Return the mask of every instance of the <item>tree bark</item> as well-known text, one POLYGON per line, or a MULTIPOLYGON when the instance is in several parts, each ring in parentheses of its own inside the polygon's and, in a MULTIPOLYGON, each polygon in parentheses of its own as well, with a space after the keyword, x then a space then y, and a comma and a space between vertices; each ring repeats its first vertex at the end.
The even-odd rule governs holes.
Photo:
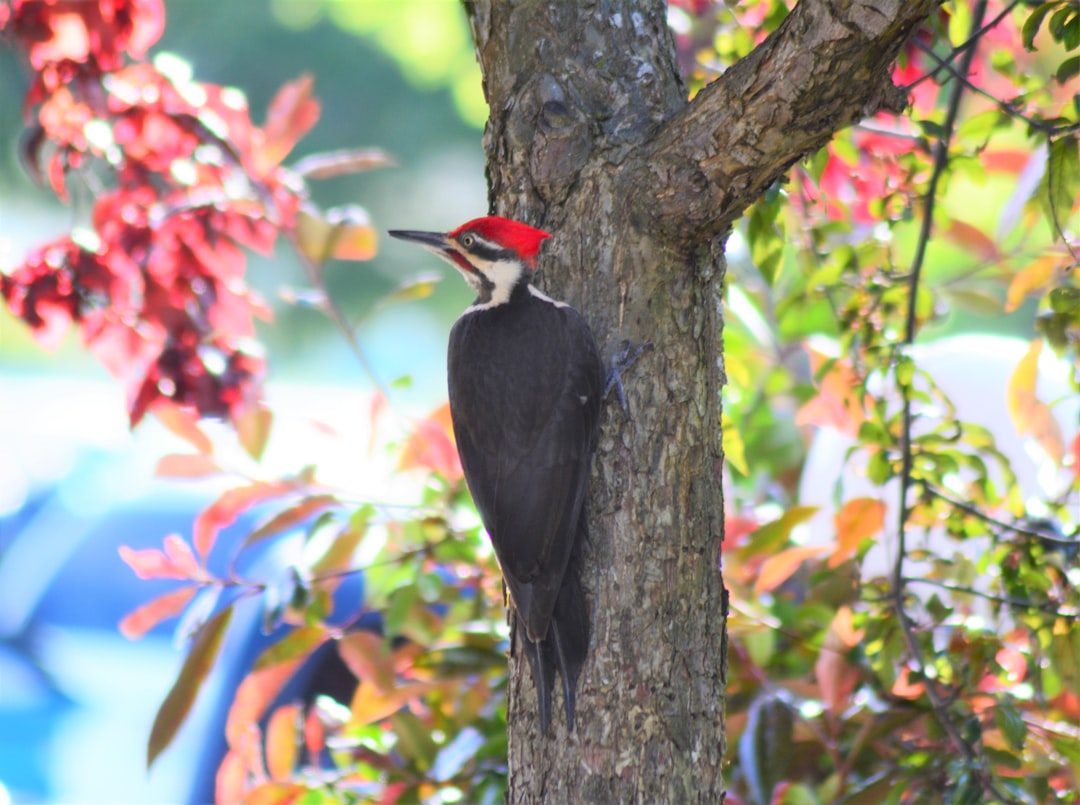
POLYGON ((540 282, 583 312, 609 357, 623 340, 652 344, 624 378, 629 411, 608 402, 591 488, 591 539, 582 575, 591 600, 592 643, 579 688, 577 730, 569 736, 560 717, 547 738, 539 732, 534 687, 515 637, 509 705, 509 802, 718 802, 722 800, 727 600, 720 573, 723 524, 721 431, 723 242, 743 210, 802 157, 824 146, 837 130, 881 109, 901 110, 907 99, 891 82, 889 68, 904 42, 942 0, 802 0, 776 32, 689 103, 680 78, 663 0, 466 0, 491 113, 484 137, 492 211, 543 227, 554 234, 540 260, 540 282))

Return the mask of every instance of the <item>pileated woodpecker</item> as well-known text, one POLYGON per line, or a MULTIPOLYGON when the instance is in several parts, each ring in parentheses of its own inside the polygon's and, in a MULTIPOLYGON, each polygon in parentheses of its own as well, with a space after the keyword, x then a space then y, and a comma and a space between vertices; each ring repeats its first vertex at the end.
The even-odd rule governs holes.
POLYGON ((450 411, 465 478, 499 560, 519 627, 524 629, 527 654, 538 693, 541 727, 547 733, 551 718, 551 695, 556 667, 561 675, 568 729, 573 730, 576 684, 588 650, 589 624, 577 561, 587 534, 585 505, 591 461, 597 443, 605 370, 595 339, 583 317, 570 306, 547 297, 529 283, 538 253, 548 233, 519 222, 492 216, 474 219, 449 232, 389 231, 390 236, 421 245, 453 265, 479 295, 455 323, 449 338, 448 369, 450 411))

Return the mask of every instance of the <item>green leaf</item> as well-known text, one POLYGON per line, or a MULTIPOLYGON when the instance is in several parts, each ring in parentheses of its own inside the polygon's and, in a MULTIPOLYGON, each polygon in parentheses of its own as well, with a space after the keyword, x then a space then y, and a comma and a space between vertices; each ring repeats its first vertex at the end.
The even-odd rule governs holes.
POLYGON ((1022 34, 1022 42, 1026 50, 1030 51, 1034 50, 1034 39, 1037 35, 1047 14, 1055 7, 1056 2, 1044 2, 1032 11, 1030 15, 1023 25, 1022 34))
POLYGON ((747 542, 739 551, 740 558, 744 559, 755 555, 770 553, 786 542, 792 529, 797 525, 810 519, 818 510, 819 506, 794 506, 789 509, 779 518, 758 528, 749 538, 747 542))
POLYGON ((1039 191, 1039 199, 1044 213, 1053 233, 1056 237, 1065 226, 1080 188, 1080 154, 1076 137, 1070 134, 1053 141, 1050 145, 1045 173, 1039 191))
POLYGON ((1058 83, 1063 85, 1080 75, 1080 56, 1073 56, 1064 60, 1058 68, 1055 76, 1058 83))
POLYGON ((1022 716, 1015 707, 1010 697, 1005 696, 994 709, 994 719, 997 726, 1000 730, 1011 748, 1017 751, 1023 750, 1027 732, 1027 725, 1022 716))
POLYGON ((170 744, 189 713, 201 686, 213 666, 234 609, 230 605, 209 620, 198 633, 177 678, 158 711, 152 727, 147 750, 147 769, 151 767, 157 758, 170 744))

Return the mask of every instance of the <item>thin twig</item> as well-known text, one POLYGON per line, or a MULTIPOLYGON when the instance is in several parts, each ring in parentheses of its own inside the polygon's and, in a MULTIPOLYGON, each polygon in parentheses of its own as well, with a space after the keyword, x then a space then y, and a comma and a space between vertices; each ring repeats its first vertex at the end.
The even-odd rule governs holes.
MULTIPOLYGON (((965 41, 953 49, 943 61, 947 64, 951 64, 958 56, 974 51, 974 47, 985 34, 994 28, 1016 8, 1024 3, 1024 0, 1014 0, 1008 6, 988 23, 977 30, 965 41)), ((940 66, 921 76, 907 85, 903 89, 907 92, 924 81, 936 77, 943 67, 940 66)))
POLYGON ((947 70, 953 78, 963 83, 969 89, 975 93, 991 101, 1007 114, 1026 123, 1031 127, 1052 137, 1080 130, 1080 123, 1074 123, 1063 126, 1055 126, 1045 121, 1030 117, 1021 112, 1011 103, 1001 99, 972 82, 968 76, 959 69, 938 56, 929 46, 924 43, 916 41, 916 45, 925 53, 937 62, 941 68, 947 70))
MULTIPOLYGON (((1015 802, 1013 798, 1000 791, 973 746, 962 735, 948 712, 949 703, 926 673, 926 662, 904 603, 905 578, 903 569, 906 552, 906 529, 911 510, 908 500, 912 478, 912 404, 910 391, 906 386, 900 388, 903 399, 901 441, 903 452, 900 480, 897 558, 893 570, 891 592, 894 609, 909 653, 926 682, 924 687, 934 715, 951 742, 976 774, 984 791, 1004 802, 1015 802)), ((903 345, 912 346, 916 333, 916 300, 923 266, 933 226, 933 216, 938 185, 948 165, 950 142, 955 128, 961 101, 967 88, 963 82, 955 81, 951 89, 941 136, 935 144, 933 170, 927 187, 923 219, 908 281, 909 298, 903 345)), ((963 47, 963 54, 958 70, 963 76, 970 73, 976 49, 973 45, 984 30, 983 26, 988 0, 978 0, 972 11, 972 34, 963 47)))
POLYGON ((1027 528, 1023 526, 1004 522, 986 513, 974 506, 946 495, 939 490, 927 484, 923 486, 925 492, 947 504, 998 528, 1023 536, 1038 540, 1065 546, 1077 546, 1077 540, 1048 533, 1044 531, 1027 528))
POLYGON ((1058 607, 1050 602, 1038 603, 1029 600, 994 594, 966 586, 929 578, 905 577, 905 582, 909 584, 924 584, 933 586, 953 592, 966 594, 986 600, 1026 609, 1033 609, 1050 614, 1060 615, 1065 618, 1076 617, 1079 613, 1064 612, 1058 607))

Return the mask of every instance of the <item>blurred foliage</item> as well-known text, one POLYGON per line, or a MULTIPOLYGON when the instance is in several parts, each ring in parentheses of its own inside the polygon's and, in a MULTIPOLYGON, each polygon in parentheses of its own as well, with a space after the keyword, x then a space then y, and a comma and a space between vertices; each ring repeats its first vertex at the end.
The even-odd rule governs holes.
MULTIPOLYGON (((902 116, 881 114, 843 132, 755 203, 729 244, 725 419, 729 479, 724 578, 732 591, 729 739, 733 803, 1072 802, 1080 800, 1077 721, 1080 715, 1077 543, 1078 424, 1038 397, 1041 342, 1036 339, 1018 365, 975 349, 953 362, 951 373, 994 374, 1010 416, 988 426, 960 420, 981 408, 978 398, 956 407, 929 370, 936 348, 926 339, 975 329, 1044 339, 1064 377, 1074 376, 1079 330, 1075 204, 1080 187, 1078 155, 1080 11, 1074 2, 995 2, 948 2, 905 48, 893 78, 910 92, 912 107, 902 116), (1053 482, 1032 488, 1019 486, 1011 457, 998 451, 997 442, 1015 428, 1034 447, 1053 482), (809 446, 833 449, 840 466, 808 462, 809 446)), ((672 25, 695 93, 784 21, 790 4, 769 0, 732 4, 672 1, 672 25)))
MULTIPOLYGON (((913 100, 903 116, 879 115, 841 133, 756 203, 729 242, 725 423, 727 466, 725 577, 732 594, 728 718, 731 803, 1072 802, 1080 801, 1080 575, 1075 538, 1080 446, 1075 418, 1061 427, 1054 402, 1039 398, 1042 353, 1054 353, 1075 386, 1080 310, 1075 235, 1080 166, 1077 149, 1080 10, 1073 0, 1014 2, 951 2, 907 45, 894 74, 913 100), (1003 386, 1010 421, 994 429, 963 420, 917 342, 979 325, 1032 339, 1003 386), (844 446, 824 538, 807 499, 809 443, 844 446), (1012 460, 997 445, 1007 426, 1019 431, 1061 482, 1057 489, 1020 488, 1012 460), (890 548, 884 570, 870 563, 883 544, 890 548), (852 494, 857 474, 873 491, 852 494)), ((263 478, 258 465, 274 416, 260 405, 228 407, 247 459, 234 467, 201 429, 192 406, 158 405, 152 411, 192 446, 188 455, 165 457, 158 471, 174 478, 229 478, 231 486, 184 534, 166 537, 160 550, 123 553, 136 574, 179 582, 123 622, 131 636, 178 615, 189 655, 150 735, 149 760, 166 749, 215 659, 234 604, 253 596, 263 603, 267 625, 288 624, 293 631, 259 659, 235 697, 217 785, 221 801, 498 801, 505 783, 505 648, 497 569, 464 490, 443 408, 418 421, 399 412, 390 389, 372 399, 371 424, 392 418, 401 473, 412 482, 416 499, 400 507, 321 483, 317 466, 263 478), (211 573, 208 562, 222 527, 255 505, 267 514, 244 545, 302 531, 304 555, 280 580, 211 573), (285 681, 322 645, 332 645, 358 682, 352 697, 276 702, 285 681), (343 578, 360 572, 367 583, 363 610, 339 612, 334 594, 343 578), (361 614, 379 613, 379 632, 359 628, 361 614)), ((219 7, 237 26, 274 28, 263 43, 234 46, 230 24, 209 25, 185 4, 172 4, 163 47, 183 55, 184 42, 208 48, 191 59, 203 80, 242 83, 256 109, 274 108, 282 82, 318 57, 341 59, 322 105, 336 114, 298 144, 299 153, 392 141, 401 159, 415 138, 452 138, 413 104, 392 103, 403 87, 379 84, 380 66, 314 44, 338 26, 376 41, 415 86, 446 88, 465 119, 477 120, 476 77, 458 4, 322 3, 274 0, 272 24, 240 3, 219 7), (358 73, 385 94, 363 105, 347 102, 358 73), (281 44, 272 72, 263 54, 281 44), (390 119, 379 137, 363 126, 390 119)), ((693 95, 782 23, 790 8, 778 0, 672 0, 669 17, 693 95)), ((363 345, 334 305, 326 274, 338 257, 373 257, 367 218, 354 208, 293 218, 284 232, 307 281, 291 298, 329 317, 363 365, 363 345)), ((120 170, 108 151, 53 120, 52 138, 120 170)), ((292 184, 333 163, 324 158, 311 173, 292 163, 271 177, 298 199, 328 206, 292 184)), ((289 144, 308 129, 304 103, 292 103, 280 121, 289 144)), ((103 293, 59 296, 76 322, 103 293)), ((196 148, 172 154, 212 180, 221 178, 196 148)), ((421 279, 389 296, 399 302, 425 297, 431 283, 421 279)), ((155 0, 113 0, 112 5, 160 14, 155 0)), ((246 182, 269 182, 245 162, 249 152, 235 142, 246 182)), ((26 0, 0 1, 0 27, 8 22, 26 0)), ((46 254, 22 285, 57 267, 46 254)), ((70 177, 70 163, 52 171, 54 188, 70 177)), ((116 68, 98 64, 95 81, 116 68)))

